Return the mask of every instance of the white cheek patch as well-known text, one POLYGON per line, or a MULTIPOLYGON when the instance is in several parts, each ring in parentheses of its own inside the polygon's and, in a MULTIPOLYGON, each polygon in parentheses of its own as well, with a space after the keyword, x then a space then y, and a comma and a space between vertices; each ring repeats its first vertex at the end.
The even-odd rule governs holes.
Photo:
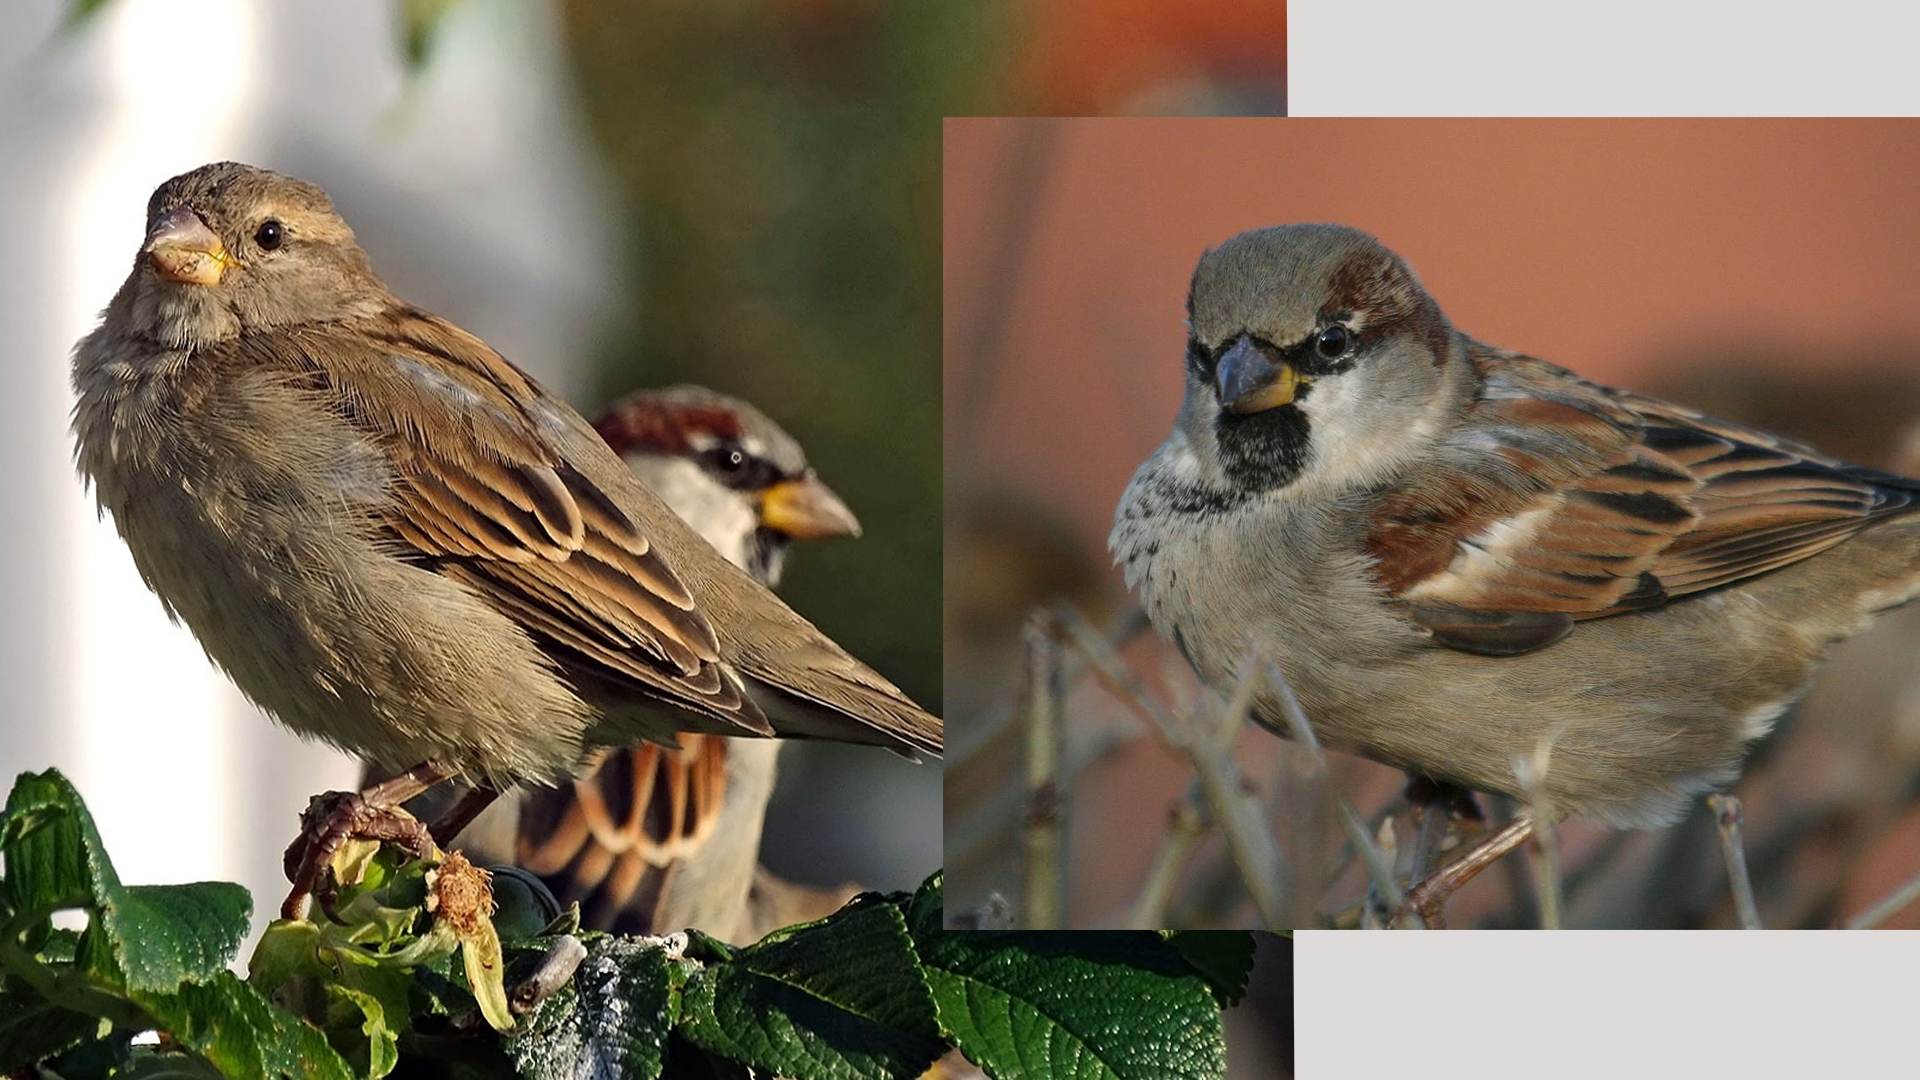
POLYGON ((632 452, 624 458, 639 478, 730 562, 745 569, 750 554, 749 544, 758 521, 751 503, 748 499, 717 484, 695 463, 687 459, 632 452))
POLYGON ((1409 418, 1403 410, 1380 407, 1385 400, 1358 370, 1317 379, 1299 405, 1310 421, 1311 429, 1307 462, 1295 487, 1319 494, 1334 494, 1383 482, 1395 476, 1416 453, 1433 441, 1437 422, 1429 409, 1409 418))

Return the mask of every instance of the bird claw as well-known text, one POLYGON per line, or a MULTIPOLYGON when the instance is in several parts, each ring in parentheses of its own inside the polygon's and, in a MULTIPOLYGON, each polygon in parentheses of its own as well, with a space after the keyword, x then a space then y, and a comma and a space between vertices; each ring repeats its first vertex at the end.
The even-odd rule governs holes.
POLYGON ((304 901, 311 896, 330 920, 339 921, 333 910, 339 884, 332 867, 333 857, 349 839, 362 839, 397 845, 415 858, 425 857, 436 849, 427 826, 396 807, 372 801, 357 792, 330 791, 313 797, 301 820, 301 831, 283 855, 283 868, 293 887, 280 908, 284 919, 300 919, 304 901))

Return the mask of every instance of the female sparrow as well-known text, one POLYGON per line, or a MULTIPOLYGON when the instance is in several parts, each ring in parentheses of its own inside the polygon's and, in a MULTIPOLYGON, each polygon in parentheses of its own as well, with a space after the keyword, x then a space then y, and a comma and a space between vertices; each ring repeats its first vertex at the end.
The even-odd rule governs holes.
POLYGON ((147 234, 128 279, 73 356, 77 463, 129 547, 144 580, 247 696, 282 723, 403 774, 355 799, 335 800, 290 853, 293 912, 345 832, 430 785, 463 774, 490 790, 568 776, 595 748, 673 741, 676 732, 831 739, 883 746, 906 755, 940 750, 941 725, 717 553, 644 487, 580 415, 472 335, 391 295, 320 188, 247 165, 221 162, 167 180, 149 201, 147 234))
MULTIPOLYGON (((1711 419, 1685 407, 1601 386, 1540 360, 1483 344, 1456 330, 1401 259, 1363 232, 1334 225, 1291 225, 1244 232, 1202 256, 1191 283, 1185 395, 1171 436, 1136 473, 1119 504, 1110 545, 1153 623, 1212 685, 1230 686, 1249 662, 1277 664, 1320 740, 1444 783, 1524 797, 1515 762, 1546 745, 1548 765, 1533 793, 1551 811, 1637 827, 1673 821, 1692 796, 1730 782, 1744 753, 1806 685, 1827 647, 1920 591, 1920 482, 1841 462, 1767 433, 1711 419)), ((1255 695, 1254 718, 1284 732, 1281 690, 1268 684, 1255 695)), ((1524 826, 1495 839, 1517 844, 1524 826)))

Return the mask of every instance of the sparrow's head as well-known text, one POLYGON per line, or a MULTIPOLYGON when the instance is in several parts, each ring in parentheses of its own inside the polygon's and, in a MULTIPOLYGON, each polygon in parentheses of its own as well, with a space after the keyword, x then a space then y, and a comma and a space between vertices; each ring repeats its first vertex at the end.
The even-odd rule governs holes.
POLYGON ((1190 338, 1186 356, 1187 388, 1178 424, 1189 445, 1217 481, 1249 494, 1293 486, 1342 491, 1378 483, 1396 474, 1459 407, 1465 365, 1459 361, 1453 330, 1406 263, 1367 234, 1344 226, 1308 224, 1244 231, 1203 255, 1194 274, 1188 301, 1190 338))
POLYGON ((778 582, 788 544, 797 539, 860 534, 857 519, 834 492, 818 480, 795 439, 746 402, 699 386, 681 385, 636 393, 620 401, 595 423, 598 430, 638 476, 722 555, 770 587, 778 582))
POLYGON ((291 177, 229 161, 202 167, 162 183, 149 200, 146 235, 131 275, 114 302, 125 306, 133 331, 170 347, 188 347, 227 340, 242 333, 347 317, 379 306, 385 296, 353 234, 321 189, 291 177))

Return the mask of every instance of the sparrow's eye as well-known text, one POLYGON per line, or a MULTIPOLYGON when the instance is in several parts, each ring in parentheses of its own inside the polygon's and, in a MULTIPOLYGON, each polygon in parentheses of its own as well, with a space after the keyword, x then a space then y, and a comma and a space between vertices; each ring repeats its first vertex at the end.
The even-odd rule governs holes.
POLYGON ((1186 361, 1188 368, 1201 377, 1210 379, 1215 361, 1206 348, 1197 338, 1190 338, 1187 346, 1186 361))
POLYGON ((254 236, 255 243, 265 251, 277 250, 282 244, 284 240, 284 230, 281 222, 276 219, 268 219, 259 226, 254 236))
POLYGON ((748 462, 744 452, 737 447, 727 446, 720 446, 707 451, 702 456, 703 463, 713 472, 723 477, 735 475, 742 471, 748 462))
POLYGON ((728 488, 741 491, 757 491, 773 485, 781 479, 777 468, 766 460, 749 453, 736 444, 724 443, 699 453, 698 457, 701 464, 715 479, 728 488))
POLYGON ((1329 359, 1338 358, 1346 352, 1351 344, 1352 336, 1345 326, 1336 323, 1321 331, 1315 342, 1316 349, 1320 356, 1329 359))

